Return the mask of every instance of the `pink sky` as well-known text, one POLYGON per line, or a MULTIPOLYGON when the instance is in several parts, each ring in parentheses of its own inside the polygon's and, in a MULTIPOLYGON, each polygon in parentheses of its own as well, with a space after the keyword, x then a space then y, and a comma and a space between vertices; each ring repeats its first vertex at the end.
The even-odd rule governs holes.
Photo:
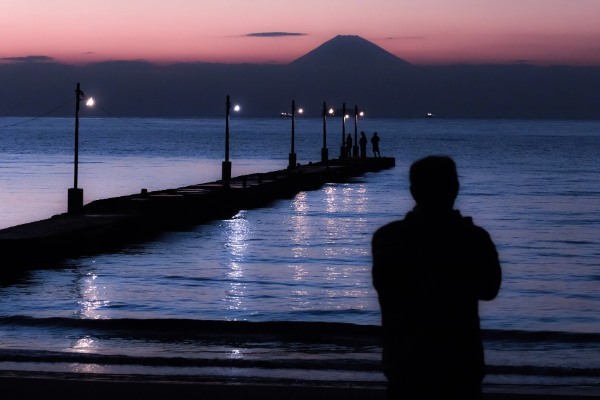
POLYGON ((219 62, 288 63, 337 35, 359 35, 413 64, 464 63, 510 63, 523 61, 538 64, 600 65, 600 0, 292 0, 13 0, 0 0, 0 59, 34 56, 46 56, 62 62, 82 63, 116 59, 123 60, 141 59, 160 62, 197 61, 219 62), (303 35, 275 37, 247 36, 251 34, 267 32, 299 33, 303 35))

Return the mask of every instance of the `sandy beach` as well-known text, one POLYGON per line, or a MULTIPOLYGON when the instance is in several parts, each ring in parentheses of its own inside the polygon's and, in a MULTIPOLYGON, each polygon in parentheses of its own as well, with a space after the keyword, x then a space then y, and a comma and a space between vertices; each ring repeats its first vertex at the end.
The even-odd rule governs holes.
MULTIPOLYGON (((63 400, 74 399, 130 399, 134 398, 147 400, 171 398, 187 399, 192 398, 199 398, 207 400, 220 399, 267 399, 284 398, 288 400, 317 399, 338 400, 381 400, 385 399, 385 391, 381 386, 371 387, 359 387, 332 383, 308 384, 304 383, 276 382, 252 383, 228 380, 195 381, 191 378, 181 379, 170 377, 105 376, 73 374, 25 374, 21 372, 4 371, 0 379, 0 385, 3 399, 59 398, 63 400)), ((600 395, 598 387, 562 387, 490 386, 484 388, 484 399, 489 400, 510 400, 514 399, 535 400, 587 400, 596 398, 600 395)))

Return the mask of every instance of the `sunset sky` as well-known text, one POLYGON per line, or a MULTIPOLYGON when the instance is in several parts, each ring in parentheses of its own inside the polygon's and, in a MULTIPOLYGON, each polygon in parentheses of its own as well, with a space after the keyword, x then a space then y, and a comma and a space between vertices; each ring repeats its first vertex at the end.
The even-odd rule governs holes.
POLYGON ((127 60, 140 59, 163 63, 195 61, 237 63, 288 63, 337 35, 359 35, 409 62, 417 64, 482 63, 505 63, 526 62, 538 64, 600 65, 600 0, 278 0, 0 0, 0 59, 4 62, 51 58, 56 61, 70 63, 85 63, 108 60, 127 60))

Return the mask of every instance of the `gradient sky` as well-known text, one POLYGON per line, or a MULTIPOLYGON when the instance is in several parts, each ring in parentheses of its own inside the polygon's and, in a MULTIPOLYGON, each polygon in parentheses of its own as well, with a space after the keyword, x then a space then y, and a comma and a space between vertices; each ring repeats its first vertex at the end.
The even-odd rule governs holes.
POLYGON ((600 0, 278 0, 0 0, 0 60, 31 60, 33 56, 49 57, 59 62, 82 63, 109 60, 127 60, 140 59, 159 62, 202 61, 211 62, 288 63, 337 35, 359 35, 413 64, 484 63, 503 63, 526 62, 541 64, 600 65, 600 0))

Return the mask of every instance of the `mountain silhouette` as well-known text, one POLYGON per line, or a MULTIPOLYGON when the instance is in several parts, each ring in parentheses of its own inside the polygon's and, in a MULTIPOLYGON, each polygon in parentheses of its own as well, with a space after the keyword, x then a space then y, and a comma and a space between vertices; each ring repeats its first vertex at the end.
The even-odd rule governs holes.
POLYGON ((0 116, 26 116, 49 115, 49 110, 56 109, 51 116, 72 115, 72 100, 74 85, 79 81, 86 94, 95 96, 102 106, 86 111, 85 116, 104 116, 109 109, 112 116, 177 117, 223 116, 225 95, 244 105, 244 116, 278 116, 280 112, 288 110, 291 99, 306 107, 306 116, 320 116, 322 101, 334 107, 358 105, 373 117, 422 117, 431 111, 441 118, 566 118, 599 119, 598 106, 600 102, 600 67, 553 66, 543 67, 525 64, 497 65, 412 65, 359 36, 337 36, 288 64, 243 64, 183 63, 164 65, 143 61, 111 61, 81 65, 61 64, 37 57, 27 58, 21 62, 0 62, 0 116))
POLYGON ((409 63, 383 49, 371 42, 359 36, 351 35, 339 35, 324 43, 315 49, 293 61, 289 65, 295 67, 321 67, 332 68, 343 66, 363 66, 385 68, 392 68, 411 65, 409 63))

